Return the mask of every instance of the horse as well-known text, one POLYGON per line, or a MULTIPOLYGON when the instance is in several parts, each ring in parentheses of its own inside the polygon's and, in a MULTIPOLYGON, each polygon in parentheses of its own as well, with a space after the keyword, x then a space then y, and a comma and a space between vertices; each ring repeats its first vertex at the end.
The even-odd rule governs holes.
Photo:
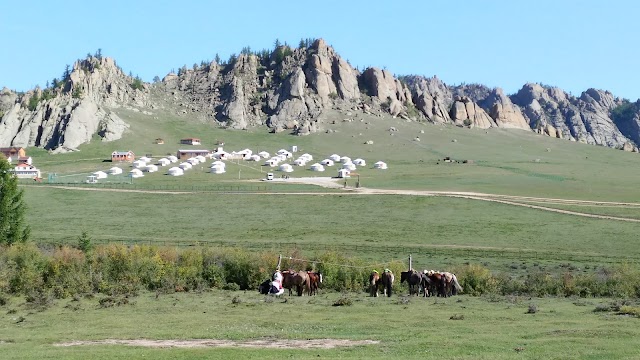
POLYGON ((427 277, 431 283, 430 293, 432 294, 436 292, 437 296, 446 297, 447 295, 445 289, 446 285, 445 282, 446 282, 445 278, 441 273, 431 270, 425 270, 424 273, 427 277))
POLYGON ((407 271, 401 272, 401 283, 407 282, 409 286, 409 294, 411 295, 416 294, 414 295, 419 295, 421 286, 423 282, 423 274, 418 273, 414 270, 407 271))
POLYGON ((319 272, 307 271, 307 272, 309 279, 309 285, 308 294, 309 296, 316 295, 320 284, 322 283, 322 274, 319 272))
POLYGON ((463 289, 457 280, 457 278, 454 273, 446 272, 441 272, 441 274, 444 278, 444 288, 445 296, 448 296, 457 295, 458 292, 463 290, 463 289))
POLYGON ((292 270, 282 271, 283 279, 283 287, 289 290, 289 295, 291 296, 293 287, 294 288, 295 286, 298 296, 302 296, 304 291, 302 290, 306 289, 308 293, 310 288, 309 277, 306 271, 293 272, 292 270))
POLYGON ((377 297, 378 295, 378 288, 380 280, 380 276, 378 272, 374 270, 370 275, 369 278, 369 293, 371 297, 377 297))
POLYGON ((393 274, 390 269, 385 269, 382 275, 381 274, 380 282, 383 287, 383 295, 386 293, 387 297, 391 297, 392 293, 392 288, 394 280, 395 279, 393 274))

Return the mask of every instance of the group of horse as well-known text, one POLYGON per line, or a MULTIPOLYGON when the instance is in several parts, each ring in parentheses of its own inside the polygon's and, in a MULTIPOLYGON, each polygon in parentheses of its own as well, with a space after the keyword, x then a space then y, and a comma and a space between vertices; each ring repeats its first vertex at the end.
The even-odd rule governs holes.
POLYGON ((433 296, 448 297, 456 294, 463 290, 459 283, 455 274, 448 272, 440 272, 432 270, 425 270, 421 272, 412 269, 401 273, 401 283, 407 282, 409 286, 409 295, 418 295, 422 294, 424 297, 433 296))
MULTIPOLYGON (((298 296, 302 296, 306 292, 309 296, 316 295, 322 281, 322 275, 320 272, 308 271, 300 271, 286 270, 281 272, 283 277, 282 282, 282 287, 289 290, 289 295, 292 296, 292 290, 295 289, 298 296)), ((262 294, 268 294, 271 287, 272 278, 264 281, 259 287, 259 292, 262 294)))

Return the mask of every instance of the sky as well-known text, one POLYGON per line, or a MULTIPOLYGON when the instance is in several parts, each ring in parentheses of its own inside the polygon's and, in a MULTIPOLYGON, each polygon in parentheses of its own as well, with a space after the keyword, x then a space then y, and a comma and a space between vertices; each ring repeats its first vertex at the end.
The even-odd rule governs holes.
POLYGON ((367 67, 385 68, 396 75, 436 76, 449 85, 477 83, 504 89, 507 94, 515 93, 528 81, 559 87, 576 96, 590 87, 611 91, 614 95, 632 100, 640 99, 640 20, 640 2, 635 0, 481 0, 305 1, 213 1, 113 0, 100 2, 81 0, 41 0, 19 1, 0 0, 0 86, 23 92, 62 75, 66 65, 100 49, 104 56, 113 57, 124 70, 151 82, 155 75, 161 78, 172 70, 213 59, 217 53, 223 60, 247 46, 255 50, 272 49, 276 39, 296 47, 302 38, 322 38, 354 66, 361 70, 367 67))

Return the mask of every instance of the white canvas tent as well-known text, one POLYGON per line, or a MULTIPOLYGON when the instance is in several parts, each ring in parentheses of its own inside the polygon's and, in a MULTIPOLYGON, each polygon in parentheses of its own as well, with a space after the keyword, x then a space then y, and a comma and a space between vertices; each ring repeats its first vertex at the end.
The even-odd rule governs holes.
POLYGON ((345 169, 352 171, 356 170, 356 166, 355 164, 351 162, 347 162, 342 165, 342 168, 345 169))
POLYGON ((221 174, 226 172, 226 171, 224 166, 213 166, 210 168, 210 172, 214 174, 221 174))
POLYGON ((321 172, 325 171, 325 169, 323 165, 318 163, 313 163, 310 168, 312 171, 321 172))
POLYGON ((158 160, 158 165, 161 166, 166 166, 170 164, 172 162, 168 159, 166 158, 162 158, 158 160))
POLYGON ((338 177, 341 178, 349 178, 350 176, 350 171, 347 169, 342 168, 338 170, 338 177))
POLYGON ((347 163, 351 162, 351 158, 347 156, 344 156, 340 157, 340 162, 345 163, 347 163))
POLYGON ((279 166, 279 170, 285 172, 290 173, 288 172, 293 172, 293 167, 289 164, 283 164, 279 166))
POLYGON ((204 156, 200 155, 199 155, 195 157, 200 163, 206 162, 206 158, 204 156))
POLYGON ((321 161, 321 164, 325 166, 334 166, 334 161, 330 159, 325 159, 321 161))
POLYGON ((187 170, 192 168, 192 165, 191 164, 187 162, 184 162, 180 164, 179 167, 184 170, 187 170))
POLYGON ((353 163, 357 166, 366 166, 366 161, 364 159, 358 158, 354 160, 353 159, 353 163))
POLYGON ((132 178, 136 178, 143 177, 144 175, 141 170, 136 168, 136 169, 131 170, 129 173, 132 178))
POLYGON ((301 158, 295 159, 293 163, 297 166, 305 166, 305 165, 308 160, 301 158))
POLYGON ((152 159, 148 157, 144 156, 143 156, 138 159, 138 160, 142 161, 146 163, 152 162, 151 161, 152 159))
POLYGON ((190 158, 185 161, 193 166, 196 165, 200 163, 199 159, 198 159, 194 157, 190 158))
POLYGON ((109 169, 109 173, 113 175, 122 174, 123 170, 121 168, 117 167, 113 167, 109 169))
POLYGON ((307 153, 304 154, 299 157, 300 158, 306 159, 307 162, 313 160, 313 156, 307 153))
POLYGON ((211 167, 218 166, 224 167, 227 165, 222 161, 217 160, 217 161, 212 162, 211 167))
POLYGON ((381 161, 379 161, 374 164, 374 168, 379 169, 387 169, 388 167, 386 163, 381 161))
POLYGON ((339 162, 341 157, 337 154, 333 154, 329 156, 329 160, 330 159, 335 162, 339 162))
POLYGON ((97 171, 92 174, 97 177, 95 178, 97 179, 103 179, 108 177, 107 173, 106 173, 102 171, 97 171))
POLYGON ((179 176, 184 175, 184 170, 178 167, 171 167, 168 171, 168 173, 166 174, 173 176, 179 176))
POLYGON ((146 166, 148 164, 144 161, 140 160, 137 160, 132 163, 134 164, 132 164, 135 169, 138 169, 146 166))
POLYGON ((177 156, 171 155, 166 158, 172 163, 176 163, 178 160, 177 156))
POLYGON ((259 155, 255 154, 254 154, 249 157, 249 160, 253 161, 257 161, 256 162, 261 160, 261 157, 259 155))
POLYGON ((261 158, 266 159, 270 157, 270 154, 269 153, 265 151, 262 151, 257 154, 261 157, 261 158))
POLYGON ((149 165, 147 165, 144 169, 144 171, 149 172, 149 173, 158 171, 158 166, 151 164, 149 165))

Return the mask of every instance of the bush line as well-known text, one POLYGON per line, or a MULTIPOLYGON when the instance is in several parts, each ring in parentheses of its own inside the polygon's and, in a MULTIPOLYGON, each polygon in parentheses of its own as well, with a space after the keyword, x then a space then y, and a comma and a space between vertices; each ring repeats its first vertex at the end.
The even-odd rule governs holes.
MULTIPOLYGON (((99 293, 109 295, 135 295, 141 290, 165 292, 200 291, 211 288, 238 290, 254 290, 263 281, 271 276, 278 258, 275 252, 253 252, 239 248, 196 247, 186 249, 145 245, 126 246, 118 244, 100 245, 84 252, 74 247, 62 246, 52 249, 42 249, 31 243, 0 247, 0 295, 23 295, 29 298, 62 298, 99 293)), ((606 297, 640 297, 640 271, 627 264, 618 265, 608 269, 603 268, 592 274, 534 272, 520 278, 503 273, 494 273, 481 265, 469 264, 450 269, 456 274, 465 294, 475 296, 496 294, 501 295, 606 297)), ((334 252, 324 252, 312 262, 283 259, 282 268, 321 271, 324 276, 323 289, 337 291, 366 291, 368 278, 372 270, 362 259, 347 256, 334 252)), ((396 274, 395 291, 402 291, 404 286, 399 281, 401 271, 406 270, 406 264, 396 261, 385 264, 384 268, 389 268, 396 274)), ((294 251, 292 258, 301 258, 300 254, 294 251)))

